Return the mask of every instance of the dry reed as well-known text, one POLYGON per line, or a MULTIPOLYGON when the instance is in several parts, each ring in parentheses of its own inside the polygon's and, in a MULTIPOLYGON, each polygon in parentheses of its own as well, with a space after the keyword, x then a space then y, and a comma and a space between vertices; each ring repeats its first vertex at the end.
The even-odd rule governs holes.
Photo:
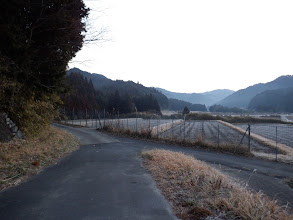
POLYGON ((293 218, 287 211, 278 205, 276 201, 271 200, 260 192, 253 192, 239 185, 217 170, 194 158, 183 154, 164 150, 152 150, 141 153, 144 161, 144 165, 151 173, 157 182, 158 186, 167 199, 171 202, 174 211, 177 216, 182 219, 249 219, 254 220, 258 219, 269 220, 288 220, 293 218))

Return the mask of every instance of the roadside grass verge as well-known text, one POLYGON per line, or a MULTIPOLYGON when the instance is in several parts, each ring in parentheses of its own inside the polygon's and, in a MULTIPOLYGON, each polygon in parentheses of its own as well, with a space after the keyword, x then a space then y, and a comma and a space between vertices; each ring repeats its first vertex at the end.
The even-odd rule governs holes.
POLYGON ((230 219, 273 220, 286 220, 293 219, 293 215, 290 214, 288 210, 278 205, 277 201, 270 199, 260 192, 254 192, 234 182, 225 175, 215 169, 196 159, 190 156, 165 150, 160 150, 156 149, 142 152, 143 165, 147 168, 156 181, 158 187, 171 204, 174 212, 178 218, 186 220, 191 219, 230 219))
POLYGON ((241 156, 253 156, 253 154, 249 152, 250 151, 246 148, 240 146, 225 144, 226 145, 220 144, 221 145, 213 144, 205 141, 204 142, 202 137, 200 136, 199 135, 196 141, 188 140, 183 140, 171 138, 162 138, 155 135, 152 129, 143 129, 139 131, 132 131, 128 129, 118 129, 114 127, 110 126, 106 126, 102 129, 98 130, 104 131, 118 135, 125 136, 133 138, 142 139, 159 142, 160 143, 175 145, 179 145, 181 146, 195 148, 208 150, 220 152, 224 153, 228 153, 241 156))
POLYGON ((34 137, 31 137, 26 140, 16 140, 6 143, 0 143, 0 190, 20 183, 28 177, 37 173, 44 167, 54 164, 62 157, 77 149, 79 144, 76 137, 60 129, 50 126, 46 127, 38 134, 34 137))

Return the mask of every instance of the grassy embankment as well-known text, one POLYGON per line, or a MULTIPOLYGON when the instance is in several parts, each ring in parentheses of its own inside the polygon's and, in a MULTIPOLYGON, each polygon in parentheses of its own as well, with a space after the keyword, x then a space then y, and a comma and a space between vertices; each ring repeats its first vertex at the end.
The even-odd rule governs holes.
POLYGON ((26 140, 15 140, 8 143, 0 143, 0 190, 20 183, 28 177, 37 173, 44 167, 54 164, 62 157, 77 149, 79 144, 76 137, 64 131, 48 125, 48 128, 44 129, 34 137, 30 137, 26 140))
POLYGON ((225 175, 204 163, 184 154, 163 150, 150 150, 142 153, 143 163, 157 182, 157 185, 164 195, 171 203, 174 213, 181 219, 225 219, 278 220, 286 220, 293 219, 292 215, 275 201, 270 199, 261 193, 248 190, 247 187, 234 182, 225 175))

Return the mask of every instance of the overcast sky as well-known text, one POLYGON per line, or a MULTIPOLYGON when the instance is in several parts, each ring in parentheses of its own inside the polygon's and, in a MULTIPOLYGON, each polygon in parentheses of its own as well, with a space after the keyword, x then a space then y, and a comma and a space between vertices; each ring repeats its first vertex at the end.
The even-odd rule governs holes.
POLYGON ((203 92, 218 89, 225 89, 238 90, 257 83, 272 81, 280 75, 293 75, 293 0, 272 0, 159 0, 85 0, 86 5, 92 9, 89 19, 91 30, 98 30, 104 26, 109 30, 105 37, 110 41, 84 46, 69 65, 70 68, 77 67, 85 71, 102 74, 111 79, 131 80, 147 86, 159 87, 176 92, 203 92))

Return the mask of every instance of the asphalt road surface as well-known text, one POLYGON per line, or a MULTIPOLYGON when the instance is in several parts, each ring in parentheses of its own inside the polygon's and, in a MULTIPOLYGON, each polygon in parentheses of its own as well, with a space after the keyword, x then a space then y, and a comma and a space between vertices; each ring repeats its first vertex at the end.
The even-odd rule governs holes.
POLYGON ((157 148, 183 152, 204 161, 231 176, 245 185, 257 191, 261 190, 270 197, 278 199, 281 204, 287 204, 292 207, 293 201, 293 190, 283 182, 285 178, 293 178, 293 166, 280 163, 261 160, 253 158, 238 157, 231 155, 192 149, 178 146, 173 146, 109 135, 89 128, 76 128, 57 125, 79 137, 82 147, 60 161, 57 165, 48 168, 19 186, 13 187, 0 193, 0 219, 124 219, 176 219, 171 210, 170 206, 160 193, 151 177, 142 166, 139 154, 142 150, 157 148))

